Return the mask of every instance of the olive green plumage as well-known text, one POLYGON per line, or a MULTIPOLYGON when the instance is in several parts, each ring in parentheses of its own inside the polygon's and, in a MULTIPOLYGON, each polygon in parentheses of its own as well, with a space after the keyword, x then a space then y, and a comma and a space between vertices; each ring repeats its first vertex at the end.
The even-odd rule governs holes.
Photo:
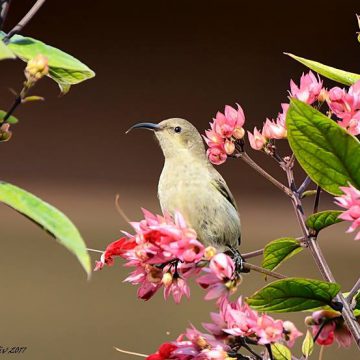
POLYGON ((200 241, 207 246, 211 245, 222 251, 226 250, 228 246, 235 248, 240 244, 240 220, 234 198, 221 175, 215 169, 209 161, 206 155, 203 141, 197 129, 189 122, 183 119, 174 118, 163 121, 158 124, 151 124, 145 123, 136 125, 132 128, 147 128, 154 131, 165 157, 165 161, 158 185, 158 195, 162 210, 172 213, 177 210, 183 215, 188 225, 195 230, 200 241))

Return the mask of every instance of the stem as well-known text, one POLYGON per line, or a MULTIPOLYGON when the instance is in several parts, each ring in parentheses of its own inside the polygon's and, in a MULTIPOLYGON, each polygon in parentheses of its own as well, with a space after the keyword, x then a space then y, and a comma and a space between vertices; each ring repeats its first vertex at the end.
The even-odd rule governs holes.
POLYGON ((7 121, 17 108, 22 102, 30 88, 33 86, 33 83, 29 83, 27 80, 24 84, 23 88, 20 93, 15 99, 13 104, 5 116, 4 115, 3 121, 1 124, 7 123, 7 121))
POLYGON ((125 354, 132 355, 140 357, 144 357, 145 358, 149 356, 144 354, 133 352, 132 352, 120 349, 116 347, 114 347, 115 350, 121 353, 125 354))
POLYGON ((346 296, 346 300, 351 307, 351 305, 352 301, 354 297, 360 289, 360 278, 359 278, 353 287, 350 291, 347 297, 346 296))
POLYGON ((279 273, 271 271, 261 267, 245 262, 243 264, 243 268, 249 270, 253 270, 260 273, 273 277, 279 279, 284 279, 287 277, 279 273))
POLYGON ((274 360, 273 354, 272 352, 271 345, 269 344, 267 344, 266 347, 269 354, 270 360, 274 360))
POLYGON ((313 342, 315 343, 320 335, 325 326, 327 322, 325 321, 323 321, 314 337, 313 338, 313 342))
POLYGON ((246 152, 240 152, 239 155, 240 158, 268 180, 287 195, 290 197, 292 196, 292 193, 290 189, 284 185, 274 178, 257 164, 258 163, 254 162, 246 152))
MULTIPOLYGON (((296 193, 293 191, 291 198, 292 204, 300 226, 313 258, 322 276, 326 281, 334 283, 335 279, 318 244, 316 237, 311 235, 305 223, 304 213, 301 201, 296 193)), ((354 316, 351 307, 340 291, 335 298, 335 300, 342 303, 343 307, 341 312, 346 324, 354 339, 359 349, 360 349, 360 327, 354 316)), ((288 179, 289 186, 292 188, 295 184, 292 168, 292 164, 289 162, 285 167, 286 174, 288 179)))
POLYGON ((320 348, 319 357, 319 359, 317 360, 322 360, 323 358, 325 347, 323 344, 320 348))
POLYGON ((43 4, 44 4, 46 0, 37 0, 36 2, 28 12, 18 23, 14 28, 10 30, 8 34, 4 37, 3 41, 6 43, 9 41, 12 36, 20 32, 33 17, 38 11, 43 4))
POLYGON ((315 201, 314 202, 313 213, 317 213, 318 212, 319 204, 320 200, 321 190, 320 186, 317 186, 316 193, 315 201))
POLYGON ((5 20, 7 15, 11 0, 2 0, 1 3, 0 23, 0 30, 2 30, 5 20))
POLYGON ((311 180, 309 176, 307 176, 304 180, 303 182, 298 189, 299 198, 300 196, 301 198, 301 196, 306 190, 308 186, 311 182, 311 180))
POLYGON ((260 256, 264 253, 264 249, 263 248, 258 250, 257 250, 243 254, 242 255, 243 258, 246 259, 247 259, 255 257, 260 256))
POLYGON ((262 360, 262 357, 257 354, 256 352, 251 349, 249 345, 244 342, 242 345, 245 349, 249 351, 252 355, 254 355, 257 360, 262 360))

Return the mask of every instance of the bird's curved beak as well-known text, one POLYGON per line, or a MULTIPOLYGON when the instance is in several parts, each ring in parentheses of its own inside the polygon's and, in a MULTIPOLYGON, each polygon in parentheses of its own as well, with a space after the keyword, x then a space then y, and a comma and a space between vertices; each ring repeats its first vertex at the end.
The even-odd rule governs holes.
POLYGON ((149 123, 138 123, 129 128, 126 132, 126 134, 130 132, 131 130, 136 129, 147 129, 153 131, 157 131, 161 128, 159 124, 149 123))

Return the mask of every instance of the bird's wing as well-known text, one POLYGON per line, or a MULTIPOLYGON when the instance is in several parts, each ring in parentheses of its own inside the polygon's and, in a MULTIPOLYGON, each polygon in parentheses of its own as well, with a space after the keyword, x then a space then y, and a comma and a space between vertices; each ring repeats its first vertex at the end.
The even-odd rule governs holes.
POLYGON ((223 178, 220 176, 212 180, 211 183, 232 205, 236 210, 238 210, 237 207, 235 200, 232 194, 223 178))

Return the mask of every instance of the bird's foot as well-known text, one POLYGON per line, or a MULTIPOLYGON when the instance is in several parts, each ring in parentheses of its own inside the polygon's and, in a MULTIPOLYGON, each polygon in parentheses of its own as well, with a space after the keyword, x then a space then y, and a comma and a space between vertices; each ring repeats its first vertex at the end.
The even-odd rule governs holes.
POLYGON ((244 267, 245 260, 242 256, 238 250, 230 246, 228 246, 229 250, 225 252, 228 255, 233 259, 235 266, 235 271, 238 273, 248 273, 250 270, 244 267))

